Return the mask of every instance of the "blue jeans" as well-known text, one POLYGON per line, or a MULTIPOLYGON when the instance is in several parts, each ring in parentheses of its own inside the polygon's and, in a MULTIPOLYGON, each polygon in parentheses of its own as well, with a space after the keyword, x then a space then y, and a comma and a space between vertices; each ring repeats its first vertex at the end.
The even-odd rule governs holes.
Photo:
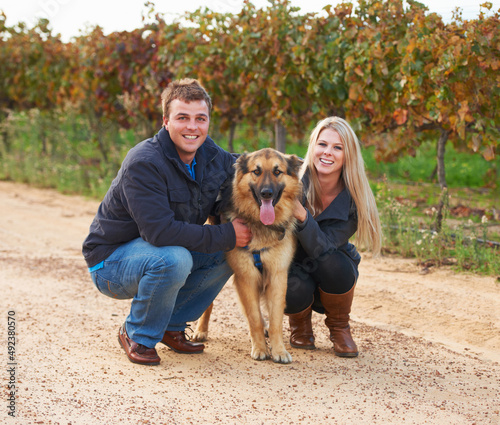
POLYGON ((231 275, 232 271, 225 260, 224 253, 206 254, 190 251, 185 248, 177 246, 156 247, 138 238, 123 245, 113 252, 104 262, 103 268, 91 272, 92 280, 100 292, 110 297, 118 299, 132 299, 130 312, 125 323, 127 334, 134 342, 153 348, 163 337, 165 331, 183 331, 186 327, 186 322, 196 321, 215 298, 231 275))

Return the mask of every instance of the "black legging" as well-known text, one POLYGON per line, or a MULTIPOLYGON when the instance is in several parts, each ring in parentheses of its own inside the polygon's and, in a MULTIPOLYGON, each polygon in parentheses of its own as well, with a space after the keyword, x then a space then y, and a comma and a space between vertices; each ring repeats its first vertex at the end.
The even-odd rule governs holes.
POLYGON ((309 261, 305 264, 293 263, 290 270, 288 278, 288 285, 286 297, 286 306, 285 313, 292 314, 300 312, 304 310, 312 304, 314 310, 323 313, 324 311, 320 301, 318 287, 328 294, 343 294, 349 291, 355 284, 356 278, 351 261, 342 251, 336 251, 331 254, 326 254, 317 260, 309 261))

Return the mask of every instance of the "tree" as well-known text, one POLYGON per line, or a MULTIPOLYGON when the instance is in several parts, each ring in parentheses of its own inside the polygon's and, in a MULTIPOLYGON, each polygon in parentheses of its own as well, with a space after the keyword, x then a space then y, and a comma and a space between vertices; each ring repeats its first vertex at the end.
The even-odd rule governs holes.
POLYGON ((228 149, 234 152, 233 141, 236 127, 244 118, 242 107, 245 95, 245 88, 241 81, 241 74, 240 59, 238 51, 241 41, 240 27, 236 16, 229 14, 215 13, 206 8, 197 11, 186 16, 191 25, 187 27, 180 37, 176 38, 172 46, 174 50, 190 48, 176 69, 179 75, 190 76, 199 79, 211 96, 213 105, 213 113, 219 123, 220 131, 229 131, 228 149))
POLYGON ((301 139, 312 120, 329 115, 339 115, 349 120, 365 143, 375 145, 377 159, 389 161, 402 154, 413 155, 426 134, 438 139, 437 159, 440 185, 445 186, 444 155, 447 142, 492 159, 498 146, 500 100, 499 13, 491 11, 491 4, 485 3, 477 20, 463 21, 458 13, 451 24, 445 24, 439 16, 427 13, 427 8, 414 0, 361 0, 355 11, 351 2, 325 7, 326 15, 302 14, 287 0, 270 0, 267 9, 257 9, 247 0, 240 13, 231 16, 202 9, 184 17, 190 22, 183 26, 178 22, 167 25, 158 13, 153 21, 136 30, 105 35, 99 27, 67 44, 51 34, 46 19, 29 31, 23 24, 13 28, 6 26, 6 15, 0 15, 0 107, 49 111, 68 105, 91 122, 94 135, 93 139, 106 159, 109 150, 97 134, 108 128, 134 128, 148 134, 160 124, 160 92, 171 79, 190 76, 200 79, 214 98, 214 114, 223 130, 230 129, 230 136, 238 123, 245 122, 254 126, 273 125, 276 133, 276 148, 285 151, 285 130, 301 139))
POLYGON ((450 25, 445 25, 434 15, 425 16, 421 11, 414 16, 413 23, 407 34, 401 72, 401 80, 404 84, 400 101, 401 120, 397 124, 405 128, 410 128, 417 132, 428 130, 438 131, 439 137, 437 147, 438 156, 437 160, 438 179, 441 187, 446 187, 444 163, 445 142, 450 141, 459 149, 467 148, 482 154, 485 159, 490 160, 494 158, 500 134, 500 79, 498 71, 500 67, 500 55, 498 49, 500 38, 498 12, 487 18, 482 12, 478 20, 464 21, 458 16, 450 25))
POLYGON ((324 8, 326 15, 310 16, 306 29, 306 35, 300 47, 300 74, 304 76, 307 82, 305 86, 311 102, 310 107, 313 117, 318 120, 328 116, 336 115, 345 118, 346 113, 345 102, 347 100, 349 87, 345 77, 344 57, 352 48, 351 40, 345 36, 346 27, 343 20, 352 13, 352 4, 340 4, 333 9, 331 5, 324 8))
POLYGON ((125 129, 133 128, 143 137, 148 137, 160 127, 162 122, 160 97, 162 89, 168 85, 173 75, 167 66, 161 64, 161 58, 158 53, 161 36, 167 29, 163 21, 158 21, 130 32, 124 31, 105 35, 100 27, 96 27, 89 33, 78 37, 75 41, 77 53, 72 59, 71 66, 66 75, 65 97, 73 108, 89 120, 92 140, 99 148, 104 160, 107 161, 111 147, 104 143, 104 133, 111 128, 118 126, 125 129))
POLYGON ((76 43, 80 53, 67 80, 73 81, 70 97, 78 101, 81 108, 91 107, 97 117, 101 117, 116 121, 124 128, 129 128, 133 125, 145 125, 149 130, 161 121, 161 113, 159 113, 159 95, 161 88, 166 86, 171 79, 171 75, 166 67, 163 71, 152 72, 152 64, 156 63, 157 44, 155 28, 148 26, 132 31, 115 32, 105 36, 101 28, 97 27, 90 33, 76 39, 76 43), (94 100, 89 104, 90 99, 94 100))
MULTIPOLYGON (((394 159, 398 152, 390 143, 390 137, 373 138, 373 135, 382 134, 392 129, 393 125, 392 117, 397 104, 401 58, 398 47, 405 35, 410 21, 404 10, 402 0, 391 0, 383 2, 375 0, 361 0, 355 14, 352 13, 352 6, 346 4, 337 6, 337 13, 341 20, 341 35, 335 44, 343 46, 341 57, 343 61, 345 82, 348 95, 344 107, 347 119, 352 122, 359 134, 367 137, 368 143, 376 144, 384 154, 386 159, 394 159)), ((407 143, 405 147, 411 151, 412 146, 407 143)))
MULTIPOLYGON (((41 18, 33 28, 28 29, 25 24, 21 23, 14 27, 6 27, 6 16, 2 13, 0 17, 0 60, 2 64, 0 72, 0 107, 5 118, 6 110, 21 111, 37 108, 43 117, 52 115, 58 106, 61 88, 64 84, 64 76, 67 71, 73 51, 71 43, 66 44, 62 42, 59 35, 53 35, 49 27, 49 21, 41 18)), ((47 153, 48 145, 47 138, 50 133, 49 129, 42 125, 40 137, 42 154, 47 153)), ((4 144, 8 150, 9 143, 4 137, 4 144)))
POLYGON ((246 119, 255 123, 262 119, 274 123, 276 136, 275 147, 281 151, 285 151, 284 129, 294 131, 298 138, 303 135, 313 115, 311 108, 312 101, 307 89, 307 76, 303 74, 303 63, 307 48, 307 26, 311 15, 300 15, 297 8, 292 7, 289 0, 270 0, 270 6, 266 9, 257 10, 248 0, 238 17, 240 41, 237 61, 241 72, 240 81, 245 88, 245 98, 241 106, 246 119))
POLYGON ((405 10, 401 0, 376 1, 378 0, 360 1, 356 16, 347 15, 342 21, 343 37, 351 40, 351 49, 344 53, 345 81, 349 88, 349 97, 345 105, 347 119, 355 122, 360 133, 370 144, 374 144, 379 159, 393 160, 404 152, 414 156, 416 147, 422 142, 424 131, 437 136, 437 167, 440 186, 446 187, 444 164, 445 145, 448 140, 458 148, 468 148, 482 153, 486 159, 492 159, 499 141, 499 72, 500 61, 498 49, 500 33, 498 12, 487 18, 482 12, 478 20, 462 21, 459 16, 447 26, 437 14, 426 14, 427 8, 416 1, 409 1, 409 8, 405 10))

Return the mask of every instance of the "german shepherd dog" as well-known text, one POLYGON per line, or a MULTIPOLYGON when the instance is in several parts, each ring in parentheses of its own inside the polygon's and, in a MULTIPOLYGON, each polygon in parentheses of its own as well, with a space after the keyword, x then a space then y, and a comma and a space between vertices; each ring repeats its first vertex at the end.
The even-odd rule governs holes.
MULTIPOLYGON (((226 254, 226 258, 234 273, 233 279, 243 311, 248 321, 252 345, 251 357, 256 360, 264 360, 272 357, 273 361, 279 363, 290 363, 293 359, 284 346, 282 325, 284 313, 288 271, 296 246, 294 231, 296 221, 293 216, 294 202, 300 196, 302 187, 298 175, 301 161, 296 155, 285 155, 273 149, 267 148, 248 154, 242 154, 235 163, 235 174, 232 186, 232 192, 227 206, 222 208, 221 217, 223 221, 239 218, 243 219, 252 232, 252 240, 246 248, 236 248, 226 254), (269 322, 268 333, 271 351, 268 350, 265 338, 266 329, 260 306, 261 299, 267 307, 269 322)), ((199 320, 193 338, 198 341, 206 340, 208 329, 208 323, 212 307, 211 305, 199 320)))

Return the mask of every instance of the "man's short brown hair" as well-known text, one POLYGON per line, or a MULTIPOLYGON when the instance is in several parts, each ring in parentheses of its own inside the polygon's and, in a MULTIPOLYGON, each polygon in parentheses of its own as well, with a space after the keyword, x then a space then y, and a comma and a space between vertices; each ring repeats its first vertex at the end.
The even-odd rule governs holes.
POLYGON ((163 116, 168 118, 170 110, 170 105, 173 100, 178 99, 184 102, 198 101, 203 100, 207 103, 208 109, 210 114, 212 107, 211 98, 198 80, 186 78, 184 79, 172 81, 164 90, 161 96, 162 104, 163 116))

